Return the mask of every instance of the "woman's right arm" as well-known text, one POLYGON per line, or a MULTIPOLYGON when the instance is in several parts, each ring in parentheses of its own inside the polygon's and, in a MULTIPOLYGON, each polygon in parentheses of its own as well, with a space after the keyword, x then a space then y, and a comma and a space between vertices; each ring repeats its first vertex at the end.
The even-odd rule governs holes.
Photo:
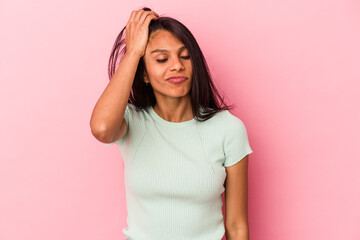
POLYGON ((101 142, 106 143, 111 143, 119 139, 125 135, 127 128, 126 123, 123 118, 128 101, 132 86, 139 61, 144 54, 148 39, 148 27, 151 20, 157 18, 158 14, 152 11, 137 10, 132 12, 128 23, 126 26, 126 34, 125 38, 126 46, 126 52, 120 62, 119 65, 107 86, 98 100, 93 110, 90 122, 91 131, 94 137, 101 142))
POLYGON ((96 104, 93 110, 90 122, 91 131, 94 137, 101 142, 106 143, 111 143, 124 136, 126 132, 126 123, 123 119, 124 114, 128 101, 137 67, 140 57, 138 54, 127 52, 124 55, 120 63, 111 80, 103 92, 96 104))

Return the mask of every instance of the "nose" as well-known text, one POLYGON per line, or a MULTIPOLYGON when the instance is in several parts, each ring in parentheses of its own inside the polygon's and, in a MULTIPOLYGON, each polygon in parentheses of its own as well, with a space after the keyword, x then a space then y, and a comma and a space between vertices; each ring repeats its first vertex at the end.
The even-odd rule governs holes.
POLYGON ((171 66, 171 70, 177 70, 179 71, 184 69, 184 66, 180 59, 178 57, 174 57, 176 58, 173 58, 173 61, 171 66))

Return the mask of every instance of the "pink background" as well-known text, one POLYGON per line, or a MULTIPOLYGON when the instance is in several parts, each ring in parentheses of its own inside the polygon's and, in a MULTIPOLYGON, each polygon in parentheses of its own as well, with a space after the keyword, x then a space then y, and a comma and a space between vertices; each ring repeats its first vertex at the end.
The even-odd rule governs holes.
POLYGON ((146 1, 52 1, 38 0, 26 1, 2 0, 0 4, 0 81, 1 136, 0 141, 0 240, 123 239, 122 228, 126 226, 126 207, 121 154, 116 145, 108 146, 99 142, 91 135, 89 121, 93 107, 107 84, 107 63, 114 40, 129 18, 131 11, 146 5, 160 14, 177 18, 191 30, 203 51, 216 82, 230 103, 235 103, 237 107, 232 113, 242 119, 248 130, 250 144, 255 153, 250 154, 249 171, 249 223, 251 240, 257 240, 360 239, 360 150, 359 104, 360 96, 360 1, 341 0, 263 1, 199 1, 187 0, 170 2, 162 0, 146 1))

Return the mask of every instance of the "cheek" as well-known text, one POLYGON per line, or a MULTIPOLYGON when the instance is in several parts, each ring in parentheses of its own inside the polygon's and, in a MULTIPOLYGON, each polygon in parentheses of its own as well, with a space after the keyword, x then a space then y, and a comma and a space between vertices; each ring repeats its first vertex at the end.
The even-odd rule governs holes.
POLYGON ((145 62, 146 71, 150 79, 152 79, 156 80, 161 73, 161 71, 162 67, 157 64, 152 60, 146 59, 145 62))
POLYGON ((165 67, 157 66, 153 66, 149 72, 148 70, 149 77, 156 81, 161 81, 165 79, 166 72, 166 68, 165 67))
POLYGON ((190 60, 189 63, 188 62, 186 66, 189 70, 189 72, 190 70, 192 74, 192 64, 190 60))

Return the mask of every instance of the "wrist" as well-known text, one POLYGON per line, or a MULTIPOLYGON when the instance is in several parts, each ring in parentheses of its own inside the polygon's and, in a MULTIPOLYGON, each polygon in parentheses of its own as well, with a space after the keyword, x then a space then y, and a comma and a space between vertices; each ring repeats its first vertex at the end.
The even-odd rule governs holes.
POLYGON ((124 56, 126 56, 130 58, 134 58, 139 59, 142 57, 141 54, 134 51, 126 51, 124 56))

